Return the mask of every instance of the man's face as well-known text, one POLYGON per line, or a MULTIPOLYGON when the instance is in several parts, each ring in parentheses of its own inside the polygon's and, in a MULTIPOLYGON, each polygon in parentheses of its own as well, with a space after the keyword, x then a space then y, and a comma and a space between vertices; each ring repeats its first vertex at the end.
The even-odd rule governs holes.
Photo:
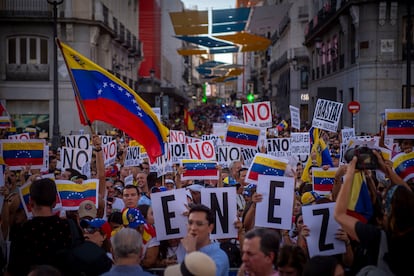
POLYGON ((115 193, 114 186, 114 184, 110 181, 106 181, 105 186, 106 184, 106 188, 108 192, 108 196, 111 197, 113 197, 115 193))
POLYGON ((234 163, 232 167, 232 176, 233 178, 237 178, 238 171, 241 169, 242 165, 240 161, 238 161, 234 163))
POLYGON ((243 244, 242 255, 242 260, 244 265, 247 272, 256 275, 264 275, 264 271, 271 269, 273 262, 273 254, 269 255, 265 255, 260 249, 260 243, 261 237, 255 237, 251 239, 245 239, 243 244))
POLYGON ((247 174, 247 170, 242 171, 240 173, 239 182, 244 186, 246 186, 247 182, 246 184, 245 179, 247 174))
POLYGON ((141 164, 142 168, 143 169, 141 170, 147 174, 151 173, 150 172, 150 168, 148 164, 141 164))
POLYGON ((140 188, 142 188, 146 186, 147 184, 147 175, 144 173, 138 173, 137 176, 137 186, 140 188))
POLYGON ((206 244, 208 244, 210 240, 210 234, 213 229, 214 225, 212 223, 210 226, 205 212, 193 212, 189 215, 187 229, 188 230, 188 234, 193 236, 196 237, 197 241, 197 248, 199 248, 206 244))
POLYGON ((130 208, 136 208, 138 204, 139 198, 137 191, 135 188, 125 188, 123 191, 123 200, 125 204, 125 207, 130 208))

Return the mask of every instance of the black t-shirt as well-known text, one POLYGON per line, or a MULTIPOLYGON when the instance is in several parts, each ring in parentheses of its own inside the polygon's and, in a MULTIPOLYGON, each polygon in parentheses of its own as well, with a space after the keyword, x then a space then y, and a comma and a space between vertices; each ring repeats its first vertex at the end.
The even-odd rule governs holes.
POLYGON ((27 275, 33 266, 44 264, 55 266, 56 262, 56 255, 60 250, 70 248, 72 243, 71 233, 68 221, 57 216, 50 216, 46 217, 35 217, 18 227, 12 229, 16 232, 10 235, 12 237, 10 251, 10 258, 8 270, 12 275, 27 275))
MULTIPOLYGON (((388 263, 390 270, 396 275, 406 275, 406 272, 412 270, 412 250, 414 247, 414 228, 403 235, 396 237, 391 237, 387 232, 388 253, 384 255, 384 260, 388 263)), ((366 248, 372 259, 378 260, 378 255, 381 236, 381 230, 375 226, 358 222, 355 227, 356 233, 360 241, 360 245, 364 248, 366 248)))

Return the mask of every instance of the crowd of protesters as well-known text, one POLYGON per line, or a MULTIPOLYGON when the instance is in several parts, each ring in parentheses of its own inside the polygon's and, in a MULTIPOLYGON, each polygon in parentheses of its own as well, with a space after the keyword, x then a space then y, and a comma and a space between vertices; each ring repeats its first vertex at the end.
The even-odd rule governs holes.
MULTIPOLYGON (((233 162, 228 168, 219 168, 219 178, 215 181, 201 181, 181 180, 180 175, 184 168, 176 164, 174 171, 161 177, 150 171, 150 163, 145 159, 139 166, 129 167, 123 166, 123 157, 128 145, 123 132, 117 132, 114 137, 118 142, 118 151, 116 164, 104 168, 102 157, 102 143, 99 135, 93 135, 92 141, 94 158, 91 167, 91 178, 99 179, 99 209, 93 202, 83 201, 77 211, 68 211, 57 214, 52 212, 56 199, 56 187, 53 180, 41 177, 44 173, 53 173, 56 179, 70 180, 81 185, 88 177, 73 169, 59 169, 60 157, 58 150, 49 152, 49 170, 45 172, 25 167, 18 171, 5 170, 5 184, 0 190, 4 200, 1 216, 1 243, 2 247, 0 263, 6 275, 191 275, 287 275, 405 275, 411 268, 410 262, 414 245, 414 206, 413 179, 405 181, 393 170, 391 161, 385 160, 378 152, 373 151, 378 161, 378 170, 384 174, 382 178, 373 170, 360 171, 366 178, 375 214, 365 223, 346 212, 356 168, 357 156, 346 165, 339 162, 341 137, 339 133, 323 132, 321 136, 329 147, 330 155, 337 170, 334 187, 329 195, 320 195, 314 191, 311 180, 303 180, 302 175, 306 164, 298 162, 291 175, 295 180, 295 198, 293 208, 292 230, 285 230, 255 227, 255 205, 263 200, 263 195, 256 192, 256 186, 245 181, 247 169, 242 160, 233 162), (334 216, 341 227, 334 236, 346 244, 346 253, 330 256, 309 256, 307 241, 310 229, 303 223, 302 206, 336 201, 334 216), (158 241, 155 228, 151 195, 155 193, 184 187, 187 191, 188 217, 188 233, 184 238, 158 241), (238 218, 234 225, 239 237, 232 239, 211 240, 209 235, 214 227, 214 216, 209 208, 201 204, 202 189, 208 187, 223 187, 236 186, 238 218), (33 218, 28 220, 22 206, 18 188, 27 182, 31 182, 30 197, 33 218), (126 184, 125 179, 132 174, 132 184, 126 184), (389 247, 382 256, 384 242, 389 247)), ((204 105, 190 112, 196 129, 188 134, 197 137, 211 133, 212 122, 226 122, 227 115, 241 119, 240 109, 204 105)), ((183 118, 175 115, 165 124, 171 129, 185 130, 183 118)), ((413 139, 403 139, 399 141, 397 150, 409 154, 413 149, 413 139)), ((315 162, 306 171, 310 176, 314 167, 323 167, 315 162)), ((289 136, 289 128, 277 134, 281 137, 289 136)), ((275 127, 282 118, 274 118, 275 127)))

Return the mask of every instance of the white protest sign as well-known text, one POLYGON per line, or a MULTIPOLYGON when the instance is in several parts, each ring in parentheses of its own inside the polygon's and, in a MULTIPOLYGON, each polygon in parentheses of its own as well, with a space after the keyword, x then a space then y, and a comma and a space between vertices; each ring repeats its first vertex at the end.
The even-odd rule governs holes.
POLYGON ((256 154, 260 152, 258 148, 254 149, 255 148, 242 148, 242 154, 244 166, 249 167, 251 164, 256 154))
POLYGON ((187 152, 186 153, 187 148, 186 144, 182 143, 169 143, 169 150, 171 157, 172 164, 173 163, 178 163, 180 159, 181 160, 184 159, 188 159, 187 152))
POLYGON ((249 104, 242 104, 244 123, 261 127, 271 127, 272 125, 272 118, 271 107, 270 102, 266 101, 268 102, 261 102, 249 104))
POLYGON ((294 197, 294 179, 290 177, 285 177, 265 175, 259 175, 257 189, 257 193, 263 195, 263 201, 256 204, 255 226, 290 230, 292 225, 292 217, 293 209, 292 209, 294 197))
POLYGON ((157 241, 179 238, 181 238, 185 236, 187 232, 187 224, 188 220, 187 216, 183 215, 187 210, 185 204, 187 204, 187 197, 185 189, 176 189, 167 191, 151 194, 151 198, 152 206, 157 206, 157 208, 153 208, 154 223, 157 230, 157 241))
POLYGON ((30 139, 30 134, 28 133, 19 133, 21 134, 9 135, 8 134, 8 139, 15 140, 19 140, 30 139))
POLYGON ((223 168, 229 167, 232 162, 241 160, 242 153, 241 152, 241 148, 236 146, 219 146, 217 149, 217 160, 219 165, 223 168))
POLYGON ((198 138, 187 136, 185 136, 185 143, 188 144, 195 143, 203 141, 202 140, 198 138))
POLYGON ((310 151, 310 137, 309 132, 298 132, 296 133, 291 133, 291 137, 290 142, 291 142, 290 146, 290 150, 293 156, 294 155, 309 155, 310 151))
POLYGON ((75 148, 89 150, 87 149, 91 148, 90 142, 90 138, 89 134, 84 134, 86 135, 73 135, 65 136, 65 144, 67 148, 75 148))
POLYGON ((170 130, 169 135, 169 142, 174 143, 184 143, 186 142, 185 139, 186 138, 185 133, 184 131, 170 130))
POLYGON ((130 146, 126 148, 127 152, 125 156, 124 165, 124 166, 129 167, 134 166, 138 166, 140 165, 142 161, 140 153, 140 147, 138 146, 130 146))
POLYGON ((82 168, 85 164, 86 163, 91 161, 92 154, 92 150, 91 148, 87 149, 71 148, 66 147, 62 147, 61 152, 61 161, 62 169, 72 168, 82 172, 82 168))
POLYGON ((102 144, 103 145, 105 145, 111 142, 112 140, 113 142, 113 138, 112 136, 108 136, 102 135, 100 136, 102 144))
POLYGON ((336 132, 338 127, 339 122, 342 112, 343 104, 337 102, 331 101, 324 99, 318 99, 314 113, 312 124, 313 127, 322 129, 333 132, 336 132))
POLYGON ((227 124, 225 123, 213 123, 212 132, 212 134, 217 136, 223 139, 226 134, 227 128, 227 124))
POLYGON ((106 144, 103 144, 102 148, 104 161, 104 165, 107 166, 108 166, 115 163, 117 155, 117 144, 116 140, 114 140, 106 144))
POLYGON ((346 129, 342 129, 341 132, 342 138, 342 142, 345 143, 349 141, 352 137, 355 137, 355 129, 353 128, 344 128, 346 129))
POLYGON ((202 135, 202 141, 212 140, 215 148, 217 148, 217 146, 222 145, 222 140, 219 136, 215 135, 202 135))
POLYGON ((290 110, 291 122, 291 127, 296 129, 300 130, 300 113, 299 108, 291 105, 289 106, 290 110))
POLYGON ((291 151, 290 150, 290 138, 270 138, 272 139, 267 139, 267 153, 270 155, 277 157, 288 157, 292 155, 291 151))
POLYGON ((335 238, 335 233, 339 230, 340 226, 333 217, 335 202, 329 203, 303 206, 302 205, 303 221, 308 227, 310 231, 310 235, 306 238, 310 257, 317 255, 332 255, 341 254, 346 252, 345 243, 335 238))
POLYGON ((205 141, 189 144, 187 144, 187 151, 189 159, 210 160, 216 161, 216 157, 214 145, 213 141, 209 140, 210 141, 205 141))
POLYGON ((216 220, 214 228, 210 236, 211 239, 233 238, 237 238, 237 230, 234 225, 234 222, 237 218, 237 214, 236 187, 223 187, 221 188, 213 188, 203 189, 201 195, 201 203, 205 205, 210 208, 215 215, 216 220))

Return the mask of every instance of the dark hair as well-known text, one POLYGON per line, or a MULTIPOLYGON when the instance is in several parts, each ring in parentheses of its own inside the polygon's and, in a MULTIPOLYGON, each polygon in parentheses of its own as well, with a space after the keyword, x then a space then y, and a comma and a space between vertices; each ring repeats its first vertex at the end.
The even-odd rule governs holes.
POLYGON ((340 264, 340 263, 336 257, 332 256, 318 256, 320 255, 312 257, 308 260, 304 267, 303 274, 301 275, 306 276, 330 276, 334 275, 335 270, 338 264, 340 264))
MULTIPOLYGON (((388 229, 392 231, 393 235, 398 236, 414 228, 414 193, 404 186, 398 185, 394 192, 391 196, 390 203, 390 208, 388 223, 388 229)), ((387 195, 392 192, 387 191, 387 195)))
POLYGON ((302 275, 303 270, 305 265, 307 261, 307 258, 305 253, 302 247, 294 245, 290 245, 286 244, 280 248, 278 257, 277 262, 277 266, 278 268, 288 266, 293 268, 297 270, 297 274, 295 275, 302 275))
POLYGON ((62 274, 59 270, 52 266, 48 265, 39 265, 37 266, 31 270, 29 274, 33 276, 61 276, 62 274))
POLYGON ((267 228, 254 228, 246 233, 244 238, 249 240, 259 236, 260 240, 260 250, 267 256, 271 255, 270 254, 270 253, 274 253, 273 265, 277 265, 278 254, 280 243, 280 237, 277 231, 273 229, 267 228))
POLYGON ((112 212, 108 217, 108 222, 111 223, 111 222, 121 225, 123 224, 122 217, 122 213, 118 211, 114 211, 116 212, 112 212))
POLYGON ((206 214, 206 218, 210 225, 215 223, 215 218, 214 214, 209 207, 206 206, 201 204, 195 204, 191 206, 189 211, 189 215, 194 212, 203 212, 206 214))
POLYGON ((69 179, 70 179, 75 176, 79 176, 82 174, 77 170, 72 168, 68 168, 64 170, 70 173, 70 175, 69 179))
POLYGON ((247 171, 248 169, 249 168, 242 167, 240 170, 239 168, 238 175, 240 178, 240 173, 243 171, 247 171))
POLYGON ((126 185, 123 190, 124 191, 127 189, 134 189, 138 192, 136 193, 139 194, 139 191, 137 186, 130 184, 128 185, 126 185))
POLYGON ((30 199, 40 206, 44 206, 53 207, 56 201, 56 197, 57 193, 56 185, 54 181, 48 178, 47 178, 36 180, 31 184, 30 189, 30 199))

